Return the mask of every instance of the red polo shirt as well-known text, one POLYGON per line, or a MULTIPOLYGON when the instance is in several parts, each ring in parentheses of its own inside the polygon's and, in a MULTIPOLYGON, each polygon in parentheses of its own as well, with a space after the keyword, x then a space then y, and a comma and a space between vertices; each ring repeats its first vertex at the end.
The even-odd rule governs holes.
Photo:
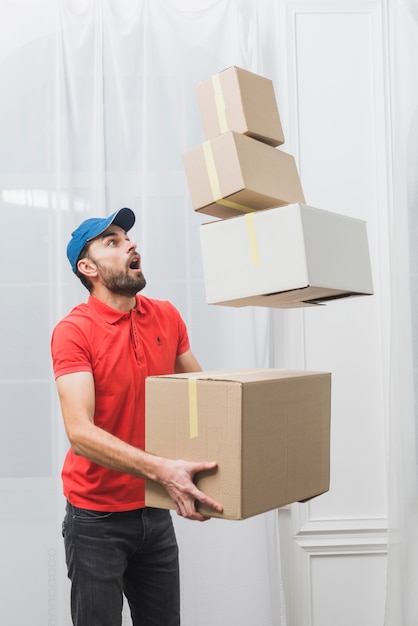
MULTIPOLYGON (((173 374, 176 357, 189 349, 189 341, 185 324, 176 308, 168 302, 149 299, 143 296, 137 296, 137 307, 128 313, 120 312, 106 305, 91 295, 86 303, 78 305, 54 328, 51 344, 54 374, 56 378, 65 374, 84 371, 92 372, 95 385, 95 424, 133 446, 145 448, 145 380, 147 376, 173 374)), ((70 448, 65 459, 62 474, 64 493, 70 503, 77 507, 103 511, 124 511, 144 507, 145 484, 144 480, 108 469, 73 453, 70 448)))

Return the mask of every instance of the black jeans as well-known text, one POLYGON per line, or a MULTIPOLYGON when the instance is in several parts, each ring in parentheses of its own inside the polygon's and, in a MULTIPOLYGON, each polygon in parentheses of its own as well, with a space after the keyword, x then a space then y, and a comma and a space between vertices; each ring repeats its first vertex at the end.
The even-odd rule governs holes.
POLYGON ((128 601, 134 626, 179 626, 180 620, 178 549, 170 513, 165 510, 147 508, 118 513, 100 512, 77 508, 68 503, 63 528, 68 575, 72 583, 71 592, 71 612, 74 626, 120 626, 122 621, 123 593, 128 601))

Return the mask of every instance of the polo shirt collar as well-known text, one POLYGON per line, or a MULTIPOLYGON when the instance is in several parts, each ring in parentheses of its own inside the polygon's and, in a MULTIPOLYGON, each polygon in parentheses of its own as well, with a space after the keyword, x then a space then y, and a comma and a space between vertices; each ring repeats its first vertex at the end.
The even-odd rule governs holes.
MULTIPOLYGON (((91 308, 104 319, 107 323, 112 324, 116 323, 125 317, 129 317, 130 312, 123 312, 113 308, 98 299, 94 296, 90 295, 87 303, 89 308, 91 308)), ((141 296, 136 295, 136 308, 132 309, 139 314, 143 314, 145 312, 141 301, 141 296)))

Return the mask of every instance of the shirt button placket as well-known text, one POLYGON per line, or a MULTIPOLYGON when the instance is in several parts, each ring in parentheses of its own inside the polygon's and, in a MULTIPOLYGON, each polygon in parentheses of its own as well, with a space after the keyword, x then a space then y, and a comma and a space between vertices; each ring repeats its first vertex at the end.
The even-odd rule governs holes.
POLYGON ((136 324, 136 312, 131 311, 130 316, 130 320, 131 338, 137 363, 141 363, 144 359, 142 347, 138 334, 136 324))

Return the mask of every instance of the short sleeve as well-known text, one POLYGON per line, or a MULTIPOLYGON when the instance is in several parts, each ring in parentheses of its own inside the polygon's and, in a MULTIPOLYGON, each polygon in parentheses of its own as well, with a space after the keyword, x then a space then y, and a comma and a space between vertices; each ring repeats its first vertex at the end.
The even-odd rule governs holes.
POLYGON ((87 371, 92 371, 91 355, 85 335, 81 329, 73 323, 64 319, 57 324, 52 334, 51 341, 51 352, 54 375, 57 378, 65 374, 87 371))

